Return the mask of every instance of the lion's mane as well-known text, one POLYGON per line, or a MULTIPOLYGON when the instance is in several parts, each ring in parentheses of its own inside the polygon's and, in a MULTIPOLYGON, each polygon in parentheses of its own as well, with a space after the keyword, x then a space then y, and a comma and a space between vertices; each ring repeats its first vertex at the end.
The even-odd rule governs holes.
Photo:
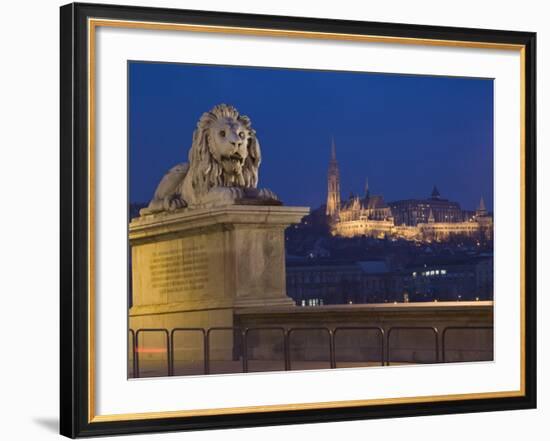
POLYGON ((243 164, 242 174, 239 178, 239 186, 247 188, 256 188, 258 181, 258 172, 261 161, 261 153, 259 143, 255 133, 251 126, 251 120, 246 116, 240 114, 232 105, 220 104, 202 115, 193 134, 193 141, 188 157, 190 166, 188 175, 185 180, 190 179, 193 195, 186 194, 189 186, 181 192, 185 200, 190 197, 195 200, 208 193, 211 188, 225 185, 223 167, 216 159, 212 153, 210 130, 213 123, 222 118, 230 118, 241 123, 248 130, 250 135, 247 146, 248 154, 243 164))

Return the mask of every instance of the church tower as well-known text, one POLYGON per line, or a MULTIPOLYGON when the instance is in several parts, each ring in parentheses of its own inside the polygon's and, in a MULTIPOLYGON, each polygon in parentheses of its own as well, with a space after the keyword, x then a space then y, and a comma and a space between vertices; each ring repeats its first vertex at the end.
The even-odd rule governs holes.
POLYGON ((487 211, 483 197, 482 195, 478 207, 476 211, 476 216, 480 217, 485 216, 487 216, 487 211))
POLYGON ((341 199, 340 192, 340 180, 338 164, 336 158, 335 143, 333 137, 332 141, 331 152, 331 159, 329 163, 328 176, 328 187, 326 209, 326 215, 332 218, 336 217, 340 210, 341 199))

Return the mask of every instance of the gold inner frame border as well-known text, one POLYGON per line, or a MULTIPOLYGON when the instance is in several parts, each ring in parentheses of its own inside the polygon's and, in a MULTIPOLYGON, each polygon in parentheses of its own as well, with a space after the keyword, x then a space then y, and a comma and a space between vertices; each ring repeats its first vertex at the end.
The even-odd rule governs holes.
POLYGON ((526 88, 526 49, 524 45, 473 41, 433 39, 303 31, 224 26, 100 19, 88 18, 88 27, 88 189, 88 360, 88 423, 221 415, 284 411, 339 408, 397 404, 403 404, 517 397, 525 396, 525 258, 525 206, 526 184, 525 178, 526 88), (521 212, 520 226, 520 389, 515 391, 502 391, 496 392, 390 398, 273 405, 210 409, 201 409, 103 415, 95 415, 95 319, 95 181, 96 177, 95 160, 95 65, 96 58, 95 37, 97 27, 106 27, 210 33, 233 34, 255 36, 319 39, 431 46, 477 48, 518 51, 520 55, 520 205, 521 212))

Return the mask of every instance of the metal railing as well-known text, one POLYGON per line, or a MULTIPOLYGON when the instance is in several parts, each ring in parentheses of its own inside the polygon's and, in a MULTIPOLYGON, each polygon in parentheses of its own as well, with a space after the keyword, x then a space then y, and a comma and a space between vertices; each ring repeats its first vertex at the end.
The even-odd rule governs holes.
POLYGON ((167 373, 169 377, 171 374, 171 362, 170 339, 170 335, 167 329, 163 328, 142 328, 135 331, 135 347, 134 354, 135 374, 135 378, 140 378, 139 361, 139 355, 140 351, 139 346, 139 335, 143 333, 150 333, 157 332, 163 333, 166 337, 166 343, 167 365, 167 373))
POLYGON ((445 328, 442 334, 442 362, 447 362, 446 357, 446 340, 447 332, 450 331, 484 331, 482 330, 494 332, 494 328, 491 326, 479 326, 475 327, 461 326, 450 326, 445 328))
POLYGON ((132 377, 136 378, 137 376, 136 355, 136 344, 135 333, 133 329, 129 329, 129 335, 131 335, 131 343, 132 344, 128 343, 131 350, 132 358, 132 377))
POLYGON ((416 363, 431 363, 446 362, 446 341, 447 331, 454 330, 472 331, 487 330, 493 330, 492 326, 451 326, 444 328, 441 334, 437 327, 394 326, 385 331, 382 327, 370 326, 358 326, 327 328, 329 327, 298 327, 288 328, 272 326, 268 327, 250 327, 246 328, 234 327, 190 328, 175 328, 170 331, 164 328, 144 328, 136 330, 129 329, 132 343, 132 372, 134 378, 140 378, 140 352, 145 352, 139 347, 140 335, 144 333, 161 333, 164 337, 165 345, 160 352, 166 352, 166 370, 168 376, 175 376, 175 335, 197 333, 202 341, 199 344, 202 349, 203 359, 202 373, 211 374, 213 361, 211 351, 212 347, 211 342, 213 335, 218 332, 232 332, 231 348, 222 348, 231 351, 231 361, 239 362, 241 371, 245 373, 249 371, 250 356, 249 344, 251 332, 272 331, 280 333, 282 345, 282 360, 277 360, 284 364, 284 370, 292 370, 292 337, 299 333, 310 332, 326 333, 328 338, 318 340, 325 341, 325 348, 328 353, 328 360, 313 360, 319 362, 329 362, 331 370, 337 367, 338 355, 342 351, 337 344, 336 336, 345 332, 362 331, 366 334, 373 331, 378 337, 378 349, 379 359, 369 360, 361 360, 361 363, 375 362, 383 366, 389 366, 392 361, 392 352, 403 348, 391 346, 391 335, 400 331, 429 333, 433 335, 433 347, 421 348, 423 350, 434 351, 434 360, 430 362, 424 362, 412 361, 416 363))
POLYGON ((336 355, 336 351, 337 347, 336 342, 336 337, 338 332, 347 331, 376 331, 379 336, 380 348, 380 361, 381 366, 384 366, 385 360, 384 354, 385 352, 385 345, 384 340, 385 334, 384 329, 380 327, 368 326, 363 327, 338 327, 334 329, 333 334, 334 362, 334 367, 336 367, 337 358, 336 355))
POLYGON ((245 368, 246 368, 245 354, 242 352, 244 336, 243 337, 244 332, 240 328, 236 327, 211 327, 206 332, 206 341, 205 364, 205 372, 210 375, 211 371, 211 358, 210 356, 211 340, 210 340, 212 333, 217 332, 226 331, 232 331, 233 337, 238 336, 237 344, 234 343, 232 349, 232 359, 234 360, 242 357, 242 368, 243 372, 246 372, 245 368))
POLYGON ((194 333, 199 332, 202 336, 203 360, 203 373, 208 374, 207 365, 204 361, 206 360, 208 351, 207 340, 205 337, 205 330, 202 328, 174 328, 170 333, 170 350, 171 354, 169 366, 170 375, 174 376, 175 353, 174 342, 176 333, 194 333))
POLYGON ((283 356, 284 370, 290 370, 290 367, 288 363, 288 338, 286 329, 283 327, 255 327, 253 328, 246 328, 243 333, 243 350, 244 354, 243 361, 243 370, 245 373, 249 371, 248 363, 249 359, 248 355, 249 355, 248 347, 249 335, 250 332, 271 331, 282 332, 283 352, 283 356))
POLYGON ((392 332, 397 331, 428 331, 433 333, 434 337, 435 363, 439 362, 439 330, 435 327, 431 327, 425 326, 421 327, 399 326, 397 327, 393 327, 388 330, 386 344, 386 366, 389 366, 391 362, 390 347, 390 339, 392 332))
POLYGON ((324 327, 312 327, 310 328, 303 327, 299 328, 290 328, 287 332, 287 353, 288 365, 289 369, 287 370, 292 370, 291 361, 291 339, 292 335, 296 333, 302 332, 320 331, 324 333, 326 332, 328 336, 329 345, 329 361, 331 369, 335 367, 334 354, 334 337, 333 332, 331 329, 324 327))

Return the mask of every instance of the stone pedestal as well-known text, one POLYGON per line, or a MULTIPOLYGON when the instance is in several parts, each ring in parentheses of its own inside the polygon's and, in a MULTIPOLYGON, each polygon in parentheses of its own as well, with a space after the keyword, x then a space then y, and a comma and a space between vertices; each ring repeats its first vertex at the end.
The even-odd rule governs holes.
POLYGON ((230 205, 216 208, 187 210, 149 215, 133 219, 129 226, 132 266, 132 296, 133 304, 130 310, 130 325, 131 329, 150 328, 201 327, 233 327, 233 313, 236 308, 294 305, 293 301, 286 294, 284 229, 291 224, 299 222, 310 210, 306 207, 262 206, 252 205, 230 205))

